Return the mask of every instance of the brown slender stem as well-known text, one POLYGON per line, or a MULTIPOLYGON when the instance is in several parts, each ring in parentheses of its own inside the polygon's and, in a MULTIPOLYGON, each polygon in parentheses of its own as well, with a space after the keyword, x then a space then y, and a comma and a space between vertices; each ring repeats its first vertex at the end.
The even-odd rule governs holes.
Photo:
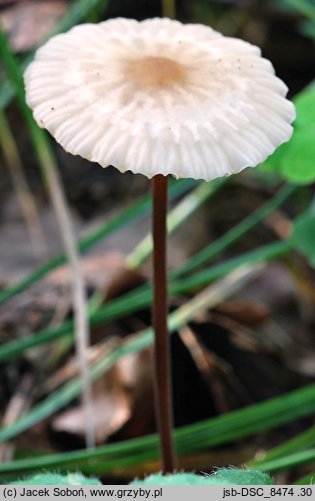
POLYGON ((172 473, 176 467, 175 449, 172 434, 173 423, 172 408, 171 372, 170 351, 170 341, 167 324, 167 278, 166 255, 166 237, 167 233, 166 228, 167 204, 167 178, 162 175, 157 175, 152 178, 153 206, 153 284, 154 295, 153 302, 153 320, 155 337, 154 352, 154 370, 155 400, 157 424, 160 432, 160 443, 162 459, 162 468, 164 473, 172 473))

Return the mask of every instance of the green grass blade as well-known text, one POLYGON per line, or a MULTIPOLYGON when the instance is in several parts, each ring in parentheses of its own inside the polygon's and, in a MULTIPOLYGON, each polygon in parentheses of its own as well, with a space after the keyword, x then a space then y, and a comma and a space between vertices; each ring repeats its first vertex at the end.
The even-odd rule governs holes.
MULTIPOLYGON (((284 255, 291 249, 288 241, 270 244, 227 261, 218 265, 213 266, 187 279, 180 280, 176 283, 170 284, 169 289, 170 296, 186 293, 192 290, 200 288, 207 285, 213 281, 223 277, 227 274, 246 264, 255 264, 275 259, 284 255)), ((152 300, 152 291, 149 285, 145 285, 110 302, 102 308, 90 315, 90 322, 92 326, 101 324, 140 310, 149 306, 152 300)), ((26 350, 55 340, 67 334, 73 330, 73 321, 69 320, 60 326, 50 329, 46 329, 19 340, 15 340, 4 344, 0 347, 0 361, 4 362, 8 360, 19 356, 26 350)))
MULTIPOLYGON (((150 211, 151 205, 151 196, 149 194, 144 196, 124 209, 116 216, 106 223, 95 230, 89 235, 79 240, 78 245, 81 252, 85 252, 106 237, 121 229, 129 223, 137 220, 144 216, 150 211)), ((36 268, 36 270, 17 283, 1 292, 0 293, 0 305, 4 303, 33 284, 61 264, 66 262, 65 254, 61 252, 58 256, 36 268)), ((189 179, 171 183, 170 190, 170 198, 171 200, 185 193, 197 183, 189 179)))
POLYGON ((301 14, 302 14, 307 17, 311 20, 315 22, 315 5, 310 2, 306 0, 285 0, 288 5, 296 10, 301 14))
POLYGON ((42 227, 38 213, 37 204, 33 195, 24 171, 24 167, 22 159, 19 153, 15 138, 9 122, 6 117, 5 113, 0 111, 0 150, 2 150, 4 160, 10 174, 13 185, 24 219, 28 232, 34 255, 38 259, 42 258, 47 252, 47 247, 42 227))
MULTIPOLYGON (((222 295, 227 296, 243 283, 253 272, 251 268, 244 267, 221 281, 215 288, 210 287, 169 315, 168 319, 169 331, 172 333, 193 318, 199 311, 203 311, 214 304, 221 300, 222 295)), ((79 376, 51 394, 24 416, 9 426, 0 429, 0 442, 6 441, 60 409, 79 395, 82 388, 82 381, 79 376)), ((148 328, 140 333, 131 337, 131 339, 115 349, 100 361, 94 364, 90 371, 90 375, 93 380, 97 379, 113 365, 118 360, 125 355, 138 352, 151 345, 153 340, 153 332, 152 328, 148 328)))
POLYGON ((262 459, 255 460, 250 463, 253 465, 261 465, 274 459, 284 457, 294 452, 295 452, 313 447, 315 447, 315 427, 311 427, 311 428, 291 439, 269 451, 266 454, 262 459))
POLYGON ((4 67, 9 79, 14 87, 17 94, 17 98, 24 115, 24 117, 30 133, 30 134, 35 142, 38 134, 37 130, 38 128, 32 116, 31 110, 27 107, 25 101, 24 88, 24 84, 21 71, 16 59, 13 55, 10 48, 6 37, 0 25, 0 54, 4 67))
POLYGON ((14 97, 15 95, 15 90, 10 81, 8 80, 3 79, 1 83, 0 84, 0 111, 4 110, 14 97))
POLYGON ((315 482, 315 472, 313 472, 306 475, 294 482, 294 484, 299 485, 313 485, 315 482))
POLYGON ((210 282, 219 278, 245 264, 249 265, 272 260, 281 257, 290 251, 290 241, 282 241, 278 242, 272 243, 249 252, 245 253, 240 256, 227 260, 222 263, 213 266, 203 270, 190 277, 175 281, 170 283, 170 291, 176 291, 177 294, 187 292, 203 286, 210 282))
MULTIPOLYGON (((202 182, 191 192, 168 214, 167 221, 167 226, 168 234, 172 234, 184 221, 221 188, 225 185, 229 178, 222 178, 209 183, 202 182)), ((138 268, 149 256, 152 252, 153 248, 152 234, 145 237, 127 257, 126 261, 128 266, 131 268, 138 268)))
POLYGON ((271 473, 283 470, 292 469, 299 466, 315 461, 315 448, 301 451, 279 458, 272 459, 267 462, 267 461, 262 464, 258 464, 255 468, 271 473))
MULTIPOLYGON (((244 438, 258 432, 291 422, 314 413, 315 409, 315 385, 312 385, 293 391, 285 395, 218 417, 183 427, 175 431, 176 445, 181 454, 188 452, 197 451, 224 444, 235 438, 244 438)), ((8 463, 0 464, 0 475, 4 477, 10 475, 16 475, 38 470, 56 468, 61 471, 79 469, 83 472, 101 471, 106 472, 112 469, 114 460, 122 469, 125 464, 130 464, 129 459, 133 457, 132 465, 142 458, 139 454, 145 454, 145 458, 154 458, 158 457, 157 438, 156 434, 139 438, 98 447, 93 450, 83 450, 20 460, 8 463), (89 460, 93 460, 93 465, 89 467, 89 460), (98 465, 97 460, 102 461, 98 465), (93 468, 95 460, 95 471, 93 468)), ((263 468, 267 471, 276 471, 280 464, 270 463, 269 468, 263 468)), ((312 457, 314 449, 308 458, 312 457)))
POLYGON ((253 228, 287 200, 297 190, 297 186, 291 185, 286 185, 272 198, 262 206, 244 219, 221 237, 211 244, 203 249, 189 260, 177 271, 171 274, 172 278, 180 277, 207 263, 215 257, 221 252, 230 246, 242 237, 246 233, 253 228))
POLYGON ((73 26, 85 20, 86 17, 95 12, 95 10, 99 8, 106 9, 109 0, 77 0, 71 4, 70 3, 70 7, 66 13, 59 22, 58 22, 48 38, 49 38, 53 35, 69 30, 73 26))
POLYGON ((34 150, 38 159, 38 164, 43 178, 48 187, 51 183, 47 180, 51 177, 50 172, 57 171, 57 168, 52 148, 47 135, 44 130, 40 129, 37 125, 34 119, 30 108, 26 105, 25 98, 23 75, 15 57, 10 48, 6 37, 0 25, 0 55, 2 59, 5 70, 16 91, 17 96, 17 100, 19 104, 33 144, 34 150))

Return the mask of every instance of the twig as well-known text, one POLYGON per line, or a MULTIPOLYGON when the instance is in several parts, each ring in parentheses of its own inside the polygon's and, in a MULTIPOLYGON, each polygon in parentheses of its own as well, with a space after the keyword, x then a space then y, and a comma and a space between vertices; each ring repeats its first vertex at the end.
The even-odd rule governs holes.
POLYGON ((92 385, 90 380, 89 367, 87 357, 88 348, 90 343, 90 337, 86 299, 85 286, 80 267, 79 257, 64 193, 57 169, 51 163, 47 157, 45 164, 45 169, 47 184, 52 202, 60 228, 64 246, 68 258, 72 276, 72 292, 76 335, 75 337, 79 371, 83 382, 83 389, 82 396, 85 413, 86 431, 86 443, 87 447, 95 447, 95 441, 94 417, 93 408, 92 385))

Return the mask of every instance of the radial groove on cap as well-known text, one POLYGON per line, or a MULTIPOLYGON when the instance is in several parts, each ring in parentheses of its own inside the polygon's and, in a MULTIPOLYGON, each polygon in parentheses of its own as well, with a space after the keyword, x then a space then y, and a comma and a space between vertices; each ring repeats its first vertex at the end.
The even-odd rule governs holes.
POLYGON ((157 173, 172 174, 177 177, 193 177, 207 180, 237 172, 261 162, 278 146, 290 138, 292 131, 291 123, 295 117, 294 105, 286 99, 287 87, 275 74, 272 64, 261 56, 260 49, 236 38, 225 37, 211 28, 196 24, 184 25, 177 21, 166 19, 151 19, 140 22, 128 19, 119 18, 96 24, 79 25, 67 33, 55 36, 37 51, 35 59, 25 72, 26 94, 27 102, 34 112, 34 116, 39 125, 46 128, 67 151, 80 155, 105 167, 112 164, 122 171, 130 170, 151 177, 157 173))

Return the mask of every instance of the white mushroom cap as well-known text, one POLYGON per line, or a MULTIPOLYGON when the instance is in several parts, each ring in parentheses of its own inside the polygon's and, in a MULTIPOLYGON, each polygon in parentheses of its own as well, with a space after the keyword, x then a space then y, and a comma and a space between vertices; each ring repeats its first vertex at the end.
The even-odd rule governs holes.
POLYGON ((259 48, 241 40, 224 36, 207 26, 188 24, 184 25, 177 21, 157 18, 141 21, 119 18, 100 23, 79 25, 65 34, 55 36, 37 51, 35 59, 25 73, 27 103, 33 110, 37 123, 48 130, 65 149, 104 166, 113 165, 121 171, 129 170, 151 177, 156 174, 171 174, 178 178, 189 177, 208 180, 238 172, 248 166, 254 166, 264 160, 281 144, 289 139, 292 133, 291 123, 295 117, 294 105, 286 99, 287 87, 274 73, 273 65, 262 57, 259 48))

